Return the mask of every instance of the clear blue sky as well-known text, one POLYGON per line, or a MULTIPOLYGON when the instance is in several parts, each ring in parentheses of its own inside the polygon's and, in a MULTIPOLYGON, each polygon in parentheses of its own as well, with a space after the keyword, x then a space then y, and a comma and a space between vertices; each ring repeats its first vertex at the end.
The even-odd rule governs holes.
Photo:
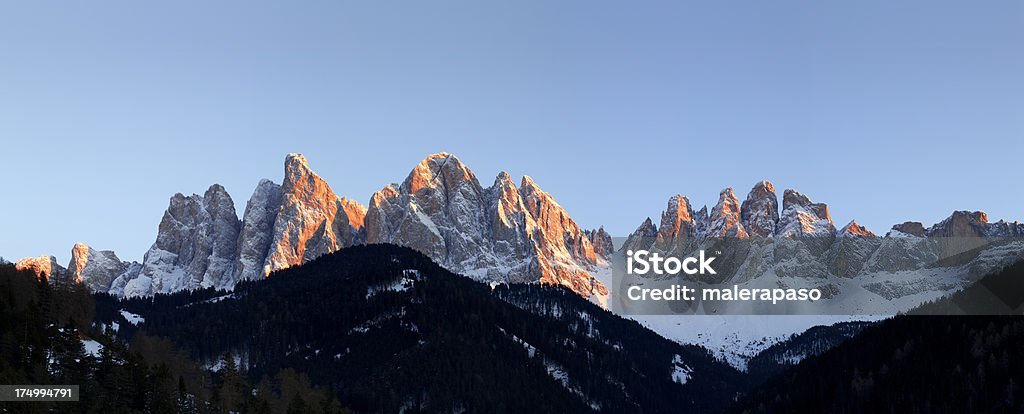
POLYGON ((225 185, 241 211, 260 177, 281 181, 284 154, 302 151, 339 194, 365 201, 386 183, 400 181, 425 154, 441 151, 456 152, 488 186, 500 170, 531 175, 585 227, 604 225, 615 235, 626 235, 648 216, 657 216, 672 193, 688 194, 696 205, 713 204, 721 188, 732 185, 742 198, 757 179, 770 178, 780 190, 793 187, 830 206, 838 226, 854 217, 879 234, 902 220, 939 221, 955 209, 982 209, 994 218, 1024 219, 1021 165, 1024 139, 1024 1, 969 2, 931 1, 835 1, 625 2, 621 1, 255 2, 6 2, 0 5, 0 166, 4 195, 0 204, 0 255, 8 259, 48 253, 66 264, 72 244, 79 240, 137 261, 154 240, 158 223, 172 193, 202 193, 212 182, 225 185))

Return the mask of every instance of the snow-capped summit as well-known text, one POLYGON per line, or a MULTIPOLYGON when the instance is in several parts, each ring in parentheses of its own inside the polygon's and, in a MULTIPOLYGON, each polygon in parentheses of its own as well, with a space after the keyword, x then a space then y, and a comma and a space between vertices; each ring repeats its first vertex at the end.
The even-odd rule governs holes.
POLYGON ((784 191, 783 210, 776 231, 776 235, 787 237, 830 237, 836 235, 836 230, 829 214, 827 205, 823 203, 812 203, 809 198, 795 190, 789 189, 784 191))
POLYGON ((772 183, 767 180, 763 180, 754 185, 741 205, 741 215, 743 228, 753 237, 772 237, 775 233, 775 229, 779 220, 778 203, 775 189, 772 183))

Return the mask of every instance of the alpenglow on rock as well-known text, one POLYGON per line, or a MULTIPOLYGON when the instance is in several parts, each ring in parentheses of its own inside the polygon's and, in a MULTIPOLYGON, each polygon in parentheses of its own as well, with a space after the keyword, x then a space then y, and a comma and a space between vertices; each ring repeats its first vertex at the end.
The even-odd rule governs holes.
POLYGON ((359 204, 337 196, 326 182, 311 170, 305 157, 300 154, 288 154, 285 163, 285 176, 281 189, 281 202, 274 224, 269 250, 264 266, 264 274, 306 262, 322 255, 350 246, 356 242, 365 208, 359 204))
POLYGON ((54 256, 43 255, 43 256, 23 258, 14 263, 17 270, 26 270, 34 272, 38 278, 46 278, 47 280, 59 282, 65 280, 66 269, 59 265, 54 256))
POLYGON ((614 252, 613 238, 605 231, 604 226, 602 226, 595 230, 587 230, 585 233, 593 246, 595 254, 601 258, 608 259, 614 252))
POLYGON ((69 279, 78 282, 83 283, 93 291, 104 292, 109 291, 113 281, 123 274, 128 270, 130 263, 122 262, 112 250, 101 251, 94 249, 83 243, 76 243, 73 247, 71 253, 71 261, 68 267, 69 279))
POLYGON ((711 210, 706 236, 719 238, 730 237, 735 237, 740 238, 747 237, 748 233, 741 222, 741 208, 732 188, 726 188, 720 193, 719 200, 715 207, 711 210))
POLYGON ((741 223, 748 234, 754 237, 770 237, 774 235, 776 226, 779 220, 778 203, 774 186, 768 180, 763 180, 754 185, 741 206, 741 223))
POLYGON ((565 285, 584 296, 607 295, 607 290, 589 273, 593 267, 606 264, 595 252, 589 238, 549 194, 543 191, 528 177, 524 177, 518 190, 507 173, 500 173, 491 187, 483 188, 472 171, 453 155, 446 153, 430 155, 416 166, 401 185, 389 185, 373 195, 365 217, 366 240, 370 243, 390 243, 407 246, 422 252, 452 270, 482 281, 514 282, 541 282, 565 285))
POLYGON ((835 236, 836 230, 829 214, 827 205, 823 203, 813 203, 804 195, 794 190, 788 189, 784 191, 783 210, 776 229, 776 235, 787 237, 830 237, 835 236))

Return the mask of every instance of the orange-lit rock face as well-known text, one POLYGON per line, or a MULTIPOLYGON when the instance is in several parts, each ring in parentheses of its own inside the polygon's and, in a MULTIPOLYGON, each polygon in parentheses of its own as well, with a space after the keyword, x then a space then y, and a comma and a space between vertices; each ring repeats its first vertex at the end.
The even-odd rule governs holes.
POLYGON ((113 281, 127 270, 129 263, 122 262, 113 251, 98 251, 83 243, 76 243, 71 252, 72 257, 67 270, 67 280, 77 283, 83 283, 93 291, 100 292, 108 291, 113 281))
POLYGON ((16 270, 25 270, 34 272, 38 278, 42 279, 53 280, 59 278, 64 269, 57 264, 55 256, 40 256, 20 259, 15 264, 16 270))
POLYGON ((762 180, 753 187, 741 206, 741 216, 743 227, 751 237, 770 237, 774 235, 776 226, 779 220, 778 202, 775 189, 772 183, 766 180, 762 180))
POLYGON ((71 276, 71 280, 78 282, 82 282, 82 276, 89 261, 89 256, 90 248, 86 245, 82 243, 76 243, 72 249, 72 258, 68 268, 71 276))
POLYGON ((304 156, 297 154, 291 154, 285 160, 285 178, 281 188, 281 205, 275 221, 270 249, 264 268, 265 274, 281 269, 306 262, 324 254, 330 253, 353 244, 358 229, 362 227, 365 208, 356 202, 338 197, 324 180, 311 170, 304 156))
POLYGON ((738 200, 733 192, 732 188, 727 188, 720 193, 719 201, 710 213, 710 218, 709 227, 707 233, 708 237, 747 237, 747 233, 741 222, 741 211, 738 200))
MULTIPOLYGON (((590 296, 592 279, 589 268, 605 264, 604 259, 596 255, 589 238, 549 194, 543 191, 527 176, 518 190, 507 173, 500 173, 490 188, 483 188, 473 173, 455 155, 440 153, 429 156, 413 169, 401 186, 388 186, 374 194, 365 218, 367 243, 391 243, 411 247, 427 255, 452 270, 482 281, 554 283, 567 286, 585 296, 590 296)), ((594 291, 608 292, 602 286, 594 291)))
POLYGON ((677 194, 669 199, 666 209, 662 214, 661 221, 656 237, 655 246, 658 250, 675 254, 683 254, 691 249, 697 234, 696 222, 688 198, 677 194))
POLYGON ((845 236, 868 237, 876 237, 876 235, 865 227, 860 225, 853 220, 843 228, 840 233, 845 236))

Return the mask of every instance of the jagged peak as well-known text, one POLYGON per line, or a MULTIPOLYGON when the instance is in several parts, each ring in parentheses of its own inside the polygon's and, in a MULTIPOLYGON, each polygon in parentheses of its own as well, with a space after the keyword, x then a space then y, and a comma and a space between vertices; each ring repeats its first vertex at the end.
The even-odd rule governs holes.
POLYGON ((764 179, 755 184, 748 193, 740 208, 741 216, 741 221, 745 228, 752 236, 765 237, 772 237, 775 232, 775 228, 779 220, 778 201, 774 186, 770 181, 764 179))
POLYGON ((925 233, 928 236, 961 237, 968 237, 981 236, 985 235, 988 224, 988 217, 986 213, 981 211, 956 210, 950 216, 927 229, 925 233))
POLYGON ((724 202, 728 201, 732 201, 734 200, 738 202, 737 198, 732 187, 727 187, 720 191, 718 203, 720 206, 724 202))
POLYGON ((694 220, 690 203, 688 197, 678 194, 669 197, 666 209, 662 214, 662 228, 669 226, 677 229, 681 223, 693 223, 694 220))
POLYGON ((423 188, 433 188, 444 182, 437 178, 441 177, 476 183, 476 176, 458 157, 453 154, 445 152, 439 152, 426 157, 411 171, 402 185, 412 194, 423 188))
POLYGON ((856 223, 856 219, 852 220, 839 231, 840 235, 843 236, 871 237, 876 237, 876 235, 865 227, 856 223))
POLYGON ((287 187, 293 185, 302 179, 312 178, 315 180, 324 181, 321 177, 312 170, 306 157, 301 154, 293 153, 287 155, 285 161, 285 176, 283 186, 287 187))
POLYGON ((524 175, 521 180, 520 188, 525 189, 530 188, 538 191, 542 191, 533 179, 529 175, 524 175))
POLYGON ((653 222, 652 217, 647 217, 643 223, 633 232, 633 235, 644 236, 654 236, 657 232, 657 226, 653 222))
POLYGON ((796 190, 792 189, 785 189, 783 197, 783 209, 785 209, 789 206, 794 205, 798 205, 805 206, 811 204, 810 200, 807 196, 796 190))
POLYGON ((501 171, 496 177, 494 182, 493 187, 498 188, 515 188, 515 185, 509 173, 505 171, 501 171))
POLYGON ((758 190, 763 190, 770 193, 775 193, 775 188, 772 182, 766 179, 762 179, 762 180, 758 182, 751 188, 751 194, 758 190))
POLYGON ((921 222, 910 221, 906 221, 906 222, 894 225, 892 227, 889 235, 892 235, 892 231, 899 233, 920 237, 924 237, 926 230, 921 222))
POLYGON ((286 167, 288 166, 299 167, 304 166, 308 168, 308 161, 304 155, 300 153, 290 153, 286 155, 285 162, 286 167))
POLYGON ((731 186, 720 191, 718 202, 710 212, 709 223, 707 230, 707 235, 711 237, 747 237, 748 235, 741 222, 741 217, 740 204, 731 186))
POLYGON ((217 183, 214 183, 209 186, 206 192, 207 193, 212 193, 210 192, 219 193, 226 193, 226 188, 221 185, 217 183))

